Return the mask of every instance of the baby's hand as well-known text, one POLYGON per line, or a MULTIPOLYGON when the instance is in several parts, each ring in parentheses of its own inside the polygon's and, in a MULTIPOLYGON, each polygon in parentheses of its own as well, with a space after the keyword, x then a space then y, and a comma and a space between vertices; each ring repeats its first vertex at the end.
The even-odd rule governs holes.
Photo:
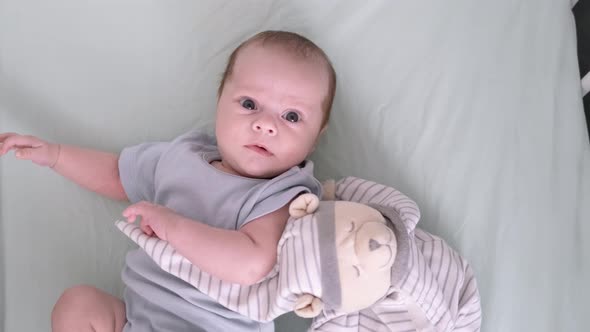
POLYGON ((146 201, 142 201, 131 205, 124 210, 122 214, 130 223, 136 220, 137 216, 141 216, 140 227, 145 234, 152 236, 154 235, 163 240, 167 240, 167 229, 181 216, 164 206, 150 203, 146 201))
POLYGON ((2 133, 0 136, 0 156, 2 156, 11 150, 15 150, 15 156, 20 159, 30 160, 39 165, 53 167, 57 162, 59 155, 60 145, 50 143, 29 135, 21 135, 14 133, 2 133))

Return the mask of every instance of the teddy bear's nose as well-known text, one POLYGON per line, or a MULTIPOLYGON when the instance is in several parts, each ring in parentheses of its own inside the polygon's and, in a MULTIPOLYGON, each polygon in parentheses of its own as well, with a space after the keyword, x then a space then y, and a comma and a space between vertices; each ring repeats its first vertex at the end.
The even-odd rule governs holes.
POLYGON ((382 270, 391 267, 395 258, 396 250, 396 240, 393 231, 384 224, 380 222, 368 222, 359 227, 356 235, 355 250, 359 261, 359 265, 366 271, 382 270))
POLYGON ((369 247, 370 251, 373 251, 379 249, 381 246, 381 244, 377 241, 373 239, 370 239, 369 242, 369 247))

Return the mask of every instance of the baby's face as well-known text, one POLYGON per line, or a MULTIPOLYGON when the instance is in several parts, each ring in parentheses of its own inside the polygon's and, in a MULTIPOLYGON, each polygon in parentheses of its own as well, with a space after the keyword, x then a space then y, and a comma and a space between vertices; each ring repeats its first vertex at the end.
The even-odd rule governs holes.
POLYGON ((326 69, 319 60, 301 60, 276 47, 253 44, 242 49, 237 57, 231 76, 227 79, 217 105, 216 134, 218 145, 222 158, 222 168, 228 172, 248 177, 269 178, 280 174, 303 161, 313 149, 320 133, 323 116, 322 103, 328 92, 329 77, 326 69))

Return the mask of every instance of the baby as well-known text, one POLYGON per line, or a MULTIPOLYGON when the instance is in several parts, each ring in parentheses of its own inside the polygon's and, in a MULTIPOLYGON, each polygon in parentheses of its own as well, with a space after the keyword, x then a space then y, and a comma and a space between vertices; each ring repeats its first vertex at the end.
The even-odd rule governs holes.
MULTIPOLYGON (((0 134, 0 156, 14 149, 17 157, 47 167, 86 188, 108 197, 133 203, 122 212, 130 223, 141 215, 140 227, 147 234, 166 240, 181 254, 202 270, 222 280, 247 285, 253 284, 266 276, 276 262, 277 246, 288 217, 288 205, 299 194, 309 192, 320 195, 321 185, 313 176, 313 163, 306 160, 327 124, 335 92, 336 76, 329 59, 321 49, 308 39, 291 32, 267 31, 251 37, 234 50, 230 57, 218 90, 215 138, 193 130, 169 142, 146 143, 126 148, 118 155, 47 142, 35 137, 10 133, 0 134)), ((122 276, 125 286, 124 301, 93 287, 78 286, 65 290, 52 311, 52 331, 273 331, 273 324, 255 322, 228 310, 187 283, 165 272, 140 248, 128 252, 122 276)))

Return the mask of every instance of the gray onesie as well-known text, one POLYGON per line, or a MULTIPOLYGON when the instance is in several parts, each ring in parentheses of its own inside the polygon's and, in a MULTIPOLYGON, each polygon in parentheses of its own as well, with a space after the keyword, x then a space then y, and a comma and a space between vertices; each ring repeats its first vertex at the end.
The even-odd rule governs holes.
MULTIPOLYGON (((313 165, 311 161, 307 161, 272 179, 253 179, 225 173, 210 165, 210 161, 221 160, 213 137, 192 130, 170 142, 146 143, 124 149, 119 157, 119 169, 122 184, 129 199, 132 203, 144 200, 163 205, 186 217, 204 222, 216 227, 236 230, 252 220, 276 210, 288 203, 300 193, 310 192, 321 196, 321 184, 313 176, 313 165)), ((126 305, 127 322, 124 332, 175 331, 274 331, 273 325, 256 322, 227 309, 186 282, 164 271, 140 248, 128 252, 122 277, 126 287, 124 297, 126 305)))

